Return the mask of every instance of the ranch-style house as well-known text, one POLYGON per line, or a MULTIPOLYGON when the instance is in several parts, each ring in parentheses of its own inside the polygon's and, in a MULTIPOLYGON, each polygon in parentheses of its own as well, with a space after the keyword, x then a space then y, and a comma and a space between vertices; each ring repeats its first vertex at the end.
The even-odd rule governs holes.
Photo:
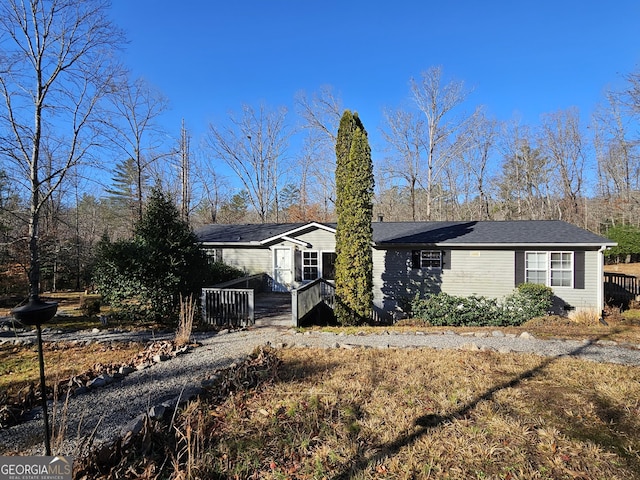
MULTIPOLYGON (((542 283, 552 288, 554 293, 554 310, 559 313, 574 309, 593 309, 601 312, 604 306, 603 277, 603 252, 615 242, 563 221, 380 222, 372 223, 373 286, 375 315, 383 320, 402 316, 402 307, 418 294, 443 292, 458 296, 475 295, 499 299, 511 293, 518 284, 525 282, 542 283)), ((311 222, 301 223, 225 225, 212 223, 195 232, 202 246, 213 260, 225 262, 250 274, 268 273, 274 291, 291 291, 319 278, 331 281, 334 277, 336 224, 311 222)))

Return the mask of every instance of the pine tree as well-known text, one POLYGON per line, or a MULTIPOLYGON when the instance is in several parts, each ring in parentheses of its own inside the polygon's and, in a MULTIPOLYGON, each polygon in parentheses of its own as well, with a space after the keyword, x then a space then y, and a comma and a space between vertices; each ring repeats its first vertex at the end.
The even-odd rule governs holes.
POLYGON ((374 182, 371 154, 366 131, 357 114, 346 110, 341 120, 336 143, 336 209, 337 215, 336 250, 336 270, 335 277, 337 302, 335 312, 339 322, 344 325, 350 325, 363 323, 371 319, 373 297, 372 288, 372 230, 371 226, 374 182))
POLYGON ((112 187, 106 190, 115 207, 120 210, 120 216, 128 217, 131 227, 142 218, 143 202, 149 180, 149 176, 140 169, 133 158, 127 158, 126 160, 116 163, 112 180, 112 187))

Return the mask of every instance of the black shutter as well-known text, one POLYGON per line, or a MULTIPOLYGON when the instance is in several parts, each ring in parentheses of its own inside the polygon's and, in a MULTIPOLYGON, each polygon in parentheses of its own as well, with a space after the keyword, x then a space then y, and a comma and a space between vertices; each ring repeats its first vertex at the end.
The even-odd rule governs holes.
POLYGON ((303 269, 302 260, 302 255, 301 251, 296 249, 294 253, 294 263, 295 277, 295 281, 299 281, 298 282, 302 281, 302 267, 303 269))
POLYGON ((574 251, 574 289, 585 289, 585 251, 574 251))
POLYGON ((451 251, 443 251, 441 252, 442 258, 441 256, 442 266, 442 270, 447 269, 447 270, 451 269, 451 251))
POLYGON ((515 287, 525 282, 525 251, 515 251, 515 287))
POLYGON ((412 253, 412 269, 417 269, 421 268, 421 251, 419 250, 413 250, 412 253))

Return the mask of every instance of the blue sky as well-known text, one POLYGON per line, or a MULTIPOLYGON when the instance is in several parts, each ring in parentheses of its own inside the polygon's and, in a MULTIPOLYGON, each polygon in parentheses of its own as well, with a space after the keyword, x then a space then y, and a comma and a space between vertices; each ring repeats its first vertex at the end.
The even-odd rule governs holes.
POLYGON ((210 121, 223 121, 230 110, 238 111, 243 103, 256 106, 262 101, 273 107, 283 105, 292 109, 294 95, 302 89, 311 94, 323 85, 331 85, 346 107, 358 111, 374 143, 383 107, 396 107, 409 102, 409 79, 436 64, 442 66, 446 77, 461 80, 474 89, 465 108, 471 109, 482 104, 496 119, 507 120, 518 114, 526 124, 535 125, 541 114, 577 106, 586 120, 607 86, 620 87, 623 83, 621 76, 638 69, 640 62, 640 3, 636 0, 616 0, 609 2, 589 0, 491 1, 443 1, 239 0, 234 2, 210 0, 113 0, 112 19, 125 31, 130 42, 123 57, 135 76, 142 76, 165 93, 172 104, 162 123, 178 136, 182 117, 196 138, 201 135, 210 121))

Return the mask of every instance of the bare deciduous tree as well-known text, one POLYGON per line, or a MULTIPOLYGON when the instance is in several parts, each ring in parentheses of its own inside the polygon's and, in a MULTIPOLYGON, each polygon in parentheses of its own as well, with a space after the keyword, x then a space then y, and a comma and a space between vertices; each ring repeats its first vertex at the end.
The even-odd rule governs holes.
POLYGON ((196 212, 199 213, 197 221, 200 223, 216 223, 220 221, 218 217, 222 207, 229 202, 231 189, 226 178, 220 174, 213 163, 203 155, 196 155, 195 160, 194 176, 197 184, 199 194, 195 198, 195 202, 197 206, 196 212))
POLYGON ((424 121, 412 112, 399 109, 392 111, 388 110, 384 111, 384 125, 381 131, 391 156, 386 159, 382 168, 382 173, 392 179, 402 179, 409 191, 409 199, 412 221, 418 220, 416 195, 418 188, 424 188, 421 182, 424 172, 423 143, 425 135, 425 126, 424 121))
POLYGON ((465 192, 466 203, 473 207, 477 203, 477 208, 472 209, 470 217, 474 219, 487 220, 491 218, 489 206, 488 181, 488 173, 490 156, 495 147, 497 132, 497 122, 487 117, 479 110, 469 130, 471 141, 470 147, 465 152, 462 157, 463 169, 469 180, 465 192), (473 192, 477 198, 477 202, 472 197, 468 192, 473 192))
POLYGON ((541 138, 540 142, 542 150, 552 163, 555 183, 562 201, 558 208, 559 217, 575 223, 581 223, 581 209, 579 204, 582 190, 584 186, 584 171, 586 162, 585 141, 581 130, 579 114, 576 108, 543 115, 541 129, 541 138))
POLYGON ((303 147, 297 161, 296 167, 302 182, 300 186, 300 199, 306 210, 318 210, 306 208, 314 202, 320 204, 323 214, 321 220, 328 221, 335 198, 335 185, 334 181, 335 161, 335 143, 340 119, 344 110, 341 99, 335 95, 330 86, 323 86, 309 98, 303 91, 296 94, 295 103, 296 112, 302 121, 300 127, 304 133, 303 147))
POLYGON ((112 141, 120 155, 127 159, 132 159, 135 167, 136 185, 135 194, 136 222, 142 218, 146 182, 144 178, 150 175, 150 167, 160 158, 167 155, 159 152, 160 141, 154 143, 153 134, 160 133, 155 121, 168 108, 168 100, 158 91, 142 79, 137 79, 132 82, 125 80, 113 85, 112 105, 114 109, 113 115, 108 120, 111 127, 115 129, 116 134, 112 137, 112 141))
POLYGON ((452 81, 444 83, 441 67, 433 67, 422 73, 420 81, 411 78, 410 85, 414 100, 426 119, 426 137, 423 141, 426 152, 427 171, 426 188, 427 199, 426 214, 427 220, 431 220, 434 187, 444 172, 448 162, 460 155, 462 149, 468 146, 462 137, 457 136, 463 130, 469 117, 465 115, 454 119, 453 111, 465 101, 470 92, 465 87, 462 81, 452 81))
POLYGON ((287 109, 268 110, 263 104, 257 110, 245 104, 240 117, 230 113, 227 125, 210 124, 206 141, 215 156, 226 163, 237 176, 248 193, 252 205, 263 223, 269 220, 271 213, 274 220, 278 222, 278 194, 282 173, 287 168, 285 154, 290 134, 285 122, 287 109))
POLYGON ((40 278, 39 239, 39 222, 41 209, 73 168, 87 159, 97 143, 101 101, 111 93, 111 88, 121 69, 113 63, 114 52, 122 44, 123 36, 107 19, 108 2, 104 0, 4 0, 0 6, 0 55, 3 65, 0 77, 0 95, 3 100, 0 118, 4 124, 1 152, 3 162, 8 163, 16 181, 20 183, 29 194, 30 210, 28 232, 30 257, 29 278, 31 296, 38 296, 40 278), (45 141, 51 153, 52 169, 44 171, 41 161, 45 141))
POLYGON ((181 134, 179 147, 180 163, 180 182, 181 186, 180 205, 181 218, 188 223, 189 218, 192 190, 191 183, 191 163, 190 140, 190 136, 186 128, 184 120, 182 121, 181 134))
POLYGON ((501 172, 496 181, 500 203, 504 218, 509 219, 536 219, 551 218, 550 207, 551 203, 549 182, 550 168, 548 160, 541 152, 528 128, 520 126, 518 121, 514 121, 509 125, 505 125, 501 135, 500 150, 503 157, 501 172))
POLYGON ((632 190, 637 190, 640 185, 640 157, 637 150, 638 146, 637 140, 632 137, 631 116, 625 114, 623 101, 620 96, 612 92, 608 92, 606 96, 607 103, 598 108, 594 116, 595 143, 600 181, 600 189, 603 194, 609 196, 621 196, 628 200, 632 190))

